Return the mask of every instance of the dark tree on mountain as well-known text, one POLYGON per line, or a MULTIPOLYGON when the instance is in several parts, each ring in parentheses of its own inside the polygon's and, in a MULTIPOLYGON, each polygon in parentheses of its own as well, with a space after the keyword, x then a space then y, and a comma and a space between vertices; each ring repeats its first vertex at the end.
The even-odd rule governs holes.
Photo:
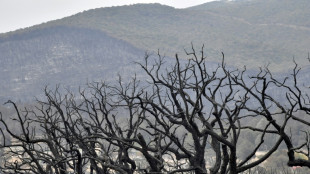
POLYGON ((297 158, 295 153, 302 153, 309 158, 309 145, 308 132, 304 132, 306 138, 304 143, 296 144, 290 133, 288 122, 310 126, 309 120, 298 117, 302 114, 309 115, 310 107, 309 89, 298 82, 297 78, 299 70, 296 64, 291 76, 286 78, 279 78, 272 75, 268 68, 262 69, 257 73, 249 72, 245 69, 241 70, 226 66, 224 60, 215 67, 207 63, 203 48, 199 54, 192 48, 191 52, 187 52, 188 60, 179 59, 178 55, 175 56, 175 64, 171 65, 166 63, 164 58, 159 54, 157 60, 146 54, 144 63, 138 63, 147 75, 146 80, 139 80, 135 77, 129 82, 119 78, 118 83, 111 85, 101 82, 95 82, 90 84, 77 95, 70 92, 62 93, 58 87, 54 90, 45 89, 46 100, 37 102, 34 106, 21 109, 12 101, 8 101, 16 111, 16 115, 11 120, 17 123, 19 127, 11 127, 4 118, 10 116, 1 114, 2 147, 4 162, 1 166, 1 173, 33 173, 48 174, 52 173, 63 174, 74 172, 79 174, 86 173, 98 174, 119 173, 194 173, 198 174, 207 173, 241 173, 258 165, 267 160, 279 147, 281 143, 287 148, 288 166, 303 166, 310 167, 310 161, 306 158, 297 158), (257 142, 247 149, 248 155, 237 156, 244 146, 240 141, 252 136, 240 137, 251 132, 259 137, 257 142), (265 153, 258 159, 254 159, 256 152, 263 148, 269 136, 277 138, 268 142, 268 148, 264 147, 265 153), (283 95, 281 101, 272 91, 279 91, 283 95), (257 125, 250 124, 252 119, 263 120, 257 125))

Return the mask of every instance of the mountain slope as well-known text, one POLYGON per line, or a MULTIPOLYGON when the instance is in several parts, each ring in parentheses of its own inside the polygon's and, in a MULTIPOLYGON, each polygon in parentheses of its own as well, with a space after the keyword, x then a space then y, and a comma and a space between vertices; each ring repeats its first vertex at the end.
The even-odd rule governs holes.
POLYGON ((309 51, 310 39, 310 24, 309 20, 310 14, 310 1, 304 0, 290 1, 292 0, 252 0, 250 1, 224 1, 207 3, 202 5, 186 9, 176 9, 171 7, 158 4, 142 4, 127 6, 104 8, 100 8, 83 12, 63 19, 50 22, 27 29, 15 32, 10 34, 22 33, 29 30, 46 28, 54 26, 61 26, 80 27, 104 31, 106 33, 111 36, 125 41, 143 50, 155 50, 160 49, 162 53, 172 56, 177 52, 182 54, 184 48, 188 48, 191 42, 198 47, 204 44, 210 60, 221 60, 221 52, 223 51, 226 55, 226 62, 242 67, 245 64, 251 67, 262 66, 270 63, 273 68, 280 70, 290 64, 293 57, 302 64, 306 62, 306 56, 309 51))
POLYGON ((160 49, 164 53, 172 56, 177 52, 182 53, 184 48, 188 48, 192 41, 198 48, 204 43, 210 59, 215 60, 221 60, 221 50, 227 55, 227 61, 233 64, 243 66, 243 64, 261 66, 270 63, 275 68, 280 69, 287 66, 294 56, 296 60, 304 62, 309 49, 308 46, 310 43, 310 28, 308 28, 308 7, 310 2, 303 0, 294 1, 266 0, 254 0, 250 1, 217 2, 217 7, 210 7, 213 3, 208 3, 195 8, 181 9, 175 9, 171 7, 155 4, 143 4, 128 6, 94 9, 69 17, 51 22, 37 27, 41 28, 59 25, 75 26, 96 29, 103 31, 114 37, 124 40, 143 50, 155 50, 160 49))
POLYGON ((239 66, 246 65, 251 68, 271 63, 270 67, 275 71, 282 71, 291 66, 293 56, 298 63, 307 65, 307 55, 310 43, 309 12, 308 8, 310 3, 306 0, 291 1, 287 0, 253 0, 251 1, 213 2, 186 9, 178 9, 158 4, 140 4, 136 5, 96 9, 87 11, 62 19, 49 22, 43 24, 9 33, 0 34, 0 88, 0 100, 29 98, 40 94, 44 85, 54 85, 58 83, 68 86, 77 86, 84 83, 88 80, 114 80, 118 72, 126 72, 125 75, 129 76, 135 73, 140 74, 131 62, 140 61, 146 50, 155 51, 159 48, 161 53, 169 57, 179 52, 185 58, 183 48, 187 49, 193 43, 198 52, 203 43, 208 60, 215 61, 222 60, 221 52, 225 52, 225 59, 230 65, 239 66))
POLYGON ((308 20, 310 17, 310 11, 308 10, 310 7, 310 2, 307 0, 294 0, 296 1, 288 0, 247 0, 245 1, 238 1, 228 2, 218 1, 212 2, 189 8, 193 10, 207 10, 214 13, 243 19, 244 20, 254 24, 275 24, 280 23, 284 25, 288 25, 304 27, 310 27, 310 21, 308 20))
POLYGON ((117 78, 117 73, 121 73, 125 71, 133 71, 134 67, 133 62, 143 58, 143 51, 138 49, 123 41, 111 37, 100 31, 82 28, 64 27, 59 26, 27 32, 20 35, 12 35, 11 37, 1 38, 0 41, 1 62, 0 67, 0 77, 1 81, 0 86, 0 100, 3 101, 9 99, 29 99, 42 93, 45 85, 49 85, 53 88, 56 84, 60 84, 69 88, 73 86, 75 87, 86 83, 87 81, 114 80, 117 78))

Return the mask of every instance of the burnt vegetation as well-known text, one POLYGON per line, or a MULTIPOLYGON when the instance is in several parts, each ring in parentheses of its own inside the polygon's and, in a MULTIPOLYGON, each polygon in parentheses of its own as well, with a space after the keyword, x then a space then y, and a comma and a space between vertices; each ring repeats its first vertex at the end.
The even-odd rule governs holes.
POLYGON ((1 112, 1 141, 2 156, 1 173, 30 173, 49 174, 86 173, 97 174, 120 173, 194 173, 198 174, 207 173, 213 174, 220 173, 243 173, 254 168, 264 162, 281 147, 286 152, 288 166, 310 167, 309 154, 309 133, 307 129, 299 131, 304 139, 298 141, 291 134, 290 123, 295 126, 302 125, 307 128, 310 124, 308 116, 310 111, 309 88, 298 81, 299 70, 297 63, 290 76, 283 78, 273 75, 267 66, 254 73, 249 73, 245 68, 240 70, 227 66, 224 60, 216 67, 209 67, 203 49, 198 53, 193 47, 190 52, 186 52, 188 56, 187 61, 181 60, 175 55, 175 64, 169 65, 165 64, 165 60, 159 53, 156 59, 146 55, 144 63, 138 63, 147 75, 147 80, 140 80, 134 76, 131 80, 123 80, 120 76, 117 83, 93 82, 76 94, 69 91, 65 93, 60 91, 59 87, 53 90, 45 88, 45 100, 38 100, 35 105, 22 108, 10 100, 5 105, 11 105, 15 112, 15 116, 7 119, 10 115, 1 112), (246 138, 248 133, 252 133, 259 137, 252 147, 244 154, 240 155, 244 148, 241 141, 252 141, 246 138), (251 124, 251 120, 262 120, 258 127, 251 124), (258 158, 255 158, 257 152, 263 149, 265 153, 258 158), (280 101, 273 91, 280 91, 282 97, 280 101))

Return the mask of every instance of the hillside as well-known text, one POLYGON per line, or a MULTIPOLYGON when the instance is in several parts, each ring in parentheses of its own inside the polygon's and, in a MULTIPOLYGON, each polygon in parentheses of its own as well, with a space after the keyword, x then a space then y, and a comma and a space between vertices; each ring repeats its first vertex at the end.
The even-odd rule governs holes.
POLYGON ((160 49, 164 53, 168 55, 173 55, 177 52, 182 53, 184 48, 188 48, 192 41, 198 48, 204 43, 210 59, 217 60, 221 58, 220 53, 223 51, 227 56, 227 61, 236 65, 242 66, 246 64, 250 66, 264 65, 269 63, 278 70, 290 64, 293 57, 302 63, 304 63, 309 51, 310 33, 309 13, 310 2, 306 0, 291 1, 289 0, 251 0, 249 1, 213 2, 186 9, 176 9, 171 7, 158 4, 142 4, 127 6, 104 8, 100 8, 83 12, 63 19, 50 22, 20 31, 18 32, 23 32, 35 29, 40 29, 55 26, 70 26, 94 29, 103 31, 113 37, 124 40, 138 48, 145 50, 155 50, 160 49))
POLYGON ((36 27, 41 28, 59 25, 64 25, 97 29, 105 32, 112 36, 126 41, 143 50, 155 50, 160 49, 164 53, 168 55, 173 55, 177 52, 182 53, 184 48, 188 48, 192 41, 198 48, 204 43, 210 59, 217 60, 221 58, 220 53, 222 50, 227 56, 227 61, 236 65, 242 66, 246 64, 250 66, 264 65, 268 63, 279 70, 289 64, 293 57, 303 64, 309 50, 308 46, 310 41, 309 14, 309 10, 310 2, 305 0, 292 1, 268 0, 253 0, 249 1, 217 2, 207 3, 196 7, 185 9, 176 9, 158 4, 143 4, 128 6, 95 9, 36 27))
POLYGON ((46 85, 54 86, 60 84, 70 87, 86 83, 86 81, 116 79, 117 72, 124 72, 129 76, 135 73, 140 74, 131 62, 140 61, 143 57, 145 51, 159 51, 168 57, 178 53, 184 58, 184 50, 190 47, 192 42, 198 51, 204 43, 205 50, 210 61, 218 61, 222 59, 221 52, 225 52, 225 59, 229 65, 241 67, 246 64, 250 68, 256 68, 270 63, 269 67, 278 72, 286 71, 287 67, 291 67, 293 56, 299 64, 305 65, 309 64, 307 59, 310 44, 309 1, 305 0, 292 1, 288 0, 251 0, 247 1, 234 1, 230 2, 222 1, 208 3, 185 9, 178 9, 158 4, 139 4, 135 5, 95 9, 79 13, 72 16, 8 33, 0 34, 0 88, 0 102, 9 99, 28 99, 41 93, 41 89, 46 85))
MULTIPOLYGON (((87 81, 100 81, 104 80, 109 81, 117 79, 117 73, 127 72, 128 71, 133 72, 135 68, 133 62, 143 58, 144 52, 123 41, 110 37, 103 32, 89 29, 62 27, 50 27, 45 29, 35 30, 19 35, 13 35, 10 37, 0 39, 0 50, 1 54, 0 75, 1 82, 0 85, 0 101, 4 101, 9 99, 18 100, 31 100, 34 96, 39 97, 38 95, 42 94, 44 86, 47 85, 54 89, 56 84, 60 84, 69 89, 73 87, 75 88, 80 85, 86 84, 87 81)), ((125 73, 124 76, 129 75, 125 73)))
POLYGON ((310 16, 310 10, 309 12, 310 5, 309 1, 305 0, 294 0, 296 1, 288 0, 245 0, 243 1, 236 1, 230 2, 216 1, 189 8, 189 9, 194 10, 201 10, 223 15, 230 16, 234 18, 238 18, 253 24, 279 25, 280 24, 287 27, 292 26, 296 26, 297 28, 310 27, 310 21, 308 20, 310 16))

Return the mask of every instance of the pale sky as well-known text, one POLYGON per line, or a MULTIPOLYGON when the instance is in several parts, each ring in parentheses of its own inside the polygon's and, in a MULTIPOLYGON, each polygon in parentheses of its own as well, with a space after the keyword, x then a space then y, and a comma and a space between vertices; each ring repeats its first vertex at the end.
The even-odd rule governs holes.
POLYGON ((133 4, 138 3, 159 3, 175 7, 176 8, 184 8, 201 4, 215 0, 0 0, 0 33, 11 31, 22 28, 31 26, 52 20, 58 19, 75 14, 82 11, 95 8, 116 6, 133 4))

